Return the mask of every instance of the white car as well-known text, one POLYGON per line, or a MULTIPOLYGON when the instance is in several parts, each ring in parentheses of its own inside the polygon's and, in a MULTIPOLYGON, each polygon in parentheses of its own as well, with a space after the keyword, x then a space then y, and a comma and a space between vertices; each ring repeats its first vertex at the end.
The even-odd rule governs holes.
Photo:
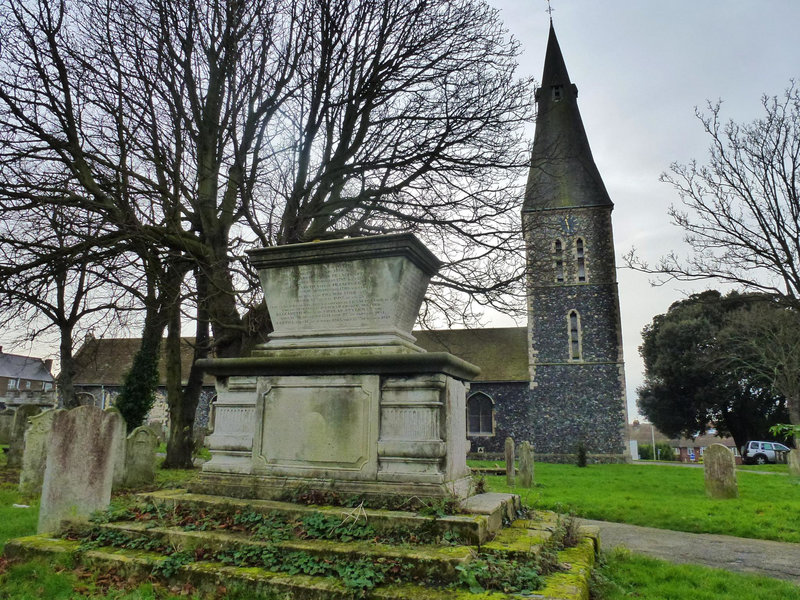
POLYGON ((756 464, 777 463, 776 453, 790 452, 790 448, 780 443, 775 442, 753 441, 749 441, 742 449, 742 458, 744 463, 756 464))

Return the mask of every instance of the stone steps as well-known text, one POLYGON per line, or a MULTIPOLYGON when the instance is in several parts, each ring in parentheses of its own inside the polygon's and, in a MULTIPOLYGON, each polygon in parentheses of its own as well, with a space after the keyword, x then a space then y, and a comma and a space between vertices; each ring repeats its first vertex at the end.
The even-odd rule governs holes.
MULTIPOLYGON (((514 518, 519 506, 517 498, 496 494, 474 499, 465 504, 482 513, 432 518, 399 511, 364 510, 362 515, 378 533, 371 539, 310 539, 309 515, 342 518, 342 507, 324 507, 201 496, 170 491, 143 495, 139 509, 127 512, 126 520, 82 526, 64 540, 45 535, 10 540, 4 551, 11 560, 69 554, 75 562, 97 570, 117 572, 120 576, 159 577, 175 584, 190 583, 201 592, 216 592, 221 584, 230 590, 238 587, 252 598, 280 598, 284 600, 349 600, 356 597, 379 600, 432 599, 478 600, 520 597, 497 592, 472 593, 458 582, 469 572, 493 561, 516 561, 507 564, 512 571, 530 564, 564 532, 555 513, 537 512, 526 519, 514 518), (439 543, 441 532, 453 532, 470 522, 483 524, 478 530, 486 532, 482 542, 439 543), (426 536, 437 543, 403 543, 402 531, 426 536), (253 512, 267 517, 249 521, 246 530, 231 531, 244 523, 230 518, 238 512, 238 518, 253 519, 253 512), (490 524, 500 521, 500 528, 489 535, 490 524)), ((588 583, 597 550, 597 533, 585 530, 576 546, 557 552, 557 571, 545 576, 543 588, 528 596, 544 600, 588 600, 588 583)))
MULTIPOLYGON (((462 509, 469 514, 447 515, 434 518, 410 512, 387 510, 364 509, 360 512, 377 532, 404 531, 421 531, 440 534, 449 531, 457 535, 471 545, 481 545, 493 537, 502 527, 504 523, 513 520, 521 506, 518 495, 489 493, 470 497, 461 503, 462 509)), ((178 505, 188 505, 200 509, 227 508, 253 511, 264 515, 276 513, 295 520, 314 513, 340 518, 352 513, 355 509, 306 505, 268 500, 243 499, 191 493, 181 490, 164 490, 156 492, 141 494, 141 498, 163 507, 168 510, 178 505)))

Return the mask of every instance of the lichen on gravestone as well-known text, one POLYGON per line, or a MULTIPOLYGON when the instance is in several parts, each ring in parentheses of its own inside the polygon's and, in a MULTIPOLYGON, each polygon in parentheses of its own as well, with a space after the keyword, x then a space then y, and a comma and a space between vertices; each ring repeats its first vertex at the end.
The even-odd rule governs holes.
POLYGON ((531 444, 525 440, 520 446, 519 459, 519 468, 520 486, 524 488, 529 488, 533 485, 534 465, 533 450, 531 444))
POLYGON ((50 409, 29 418, 29 425, 24 435, 24 447, 19 486, 19 493, 24 498, 31 498, 40 494, 42 487, 48 444, 54 417, 58 410, 50 409))
POLYGON ((506 482, 509 487, 513 487, 515 480, 515 448, 514 441, 511 437, 507 437, 505 441, 505 454, 506 476, 506 482))
POLYGON ((729 448, 721 444, 713 444, 704 450, 703 456, 706 492, 711 498, 720 499, 734 498, 738 497, 738 486, 736 476, 734 455, 729 448))

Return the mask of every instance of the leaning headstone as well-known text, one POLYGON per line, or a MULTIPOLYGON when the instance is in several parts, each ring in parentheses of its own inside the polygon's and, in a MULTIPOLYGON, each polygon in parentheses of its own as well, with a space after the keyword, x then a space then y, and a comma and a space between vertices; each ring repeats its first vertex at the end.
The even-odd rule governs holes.
POLYGON ((12 468, 20 468, 22 463, 22 458, 24 446, 24 434, 28 424, 28 419, 41 411, 41 407, 34 405, 21 405, 16 411, 12 428, 12 433, 7 456, 7 467, 12 468))
POLYGON ((29 498, 39 495, 42 487, 48 443, 56 410, 50 409, 29 418, 30 424, 24 435, 24 450, 22 460, 22 467, 20 475, 19 492, 22 497, 29 498))
POLYGON ((738 487, 735 470, 735 458, 730 449, 724 445, 715 443, 705 449, 703 458, 706 490, 708 497, 720 499, 738 497, 738 487))
POLYGON ((40 508, 38 528, 39 533, 55 533, 63 520, 87 520, 91 513, 107 508, 110 501, 116 453, 119 447, 120 423, 124 421, 119 413, 105 411, 93 406, 81 406, 70 410, 57 412, 54 416, 47 454, 40 508))
POLYGON ((800 478, 800 449, 790 449, 787 460, 788 464, 788 468, 789 474, 800 478))
POLYGON ((112 406, 105 409, 106 412, 115 414, 119 417, 115 422, 119 430, 118 434, 114 437, 117 441, 117 447, 114 451, 114 455, 116 461, 113 468, 113 489, 119 489, 125 485, 126 451, 126 441, 127 429, 125 420, 120 411, 115 407, 112 406))
POLYGON ((137 428, 127 437, 125 459, 125 487, 136 487, 153 483, 155 479, 156 448, 158 444, 158 438, 149 426, 142 426, 137 428))
POLYGON ((507 484, 510 488, 514 486, 515 474, 515 450, 514 441, 511 437, 507 437, 505 441, 505 454, 506 476, 507 484))
POLYGON ((534 468, 533 451, 529 442, 525 441, 520 445, 519 460, 519 465, 520 485, 524 488, 530 488, 533 483, 533 472, 534 468))
POLYGON ((15 412, 13 409, 4 409, 0 411, 0 445, 7 445, 10 443, 12 431, 15 412))

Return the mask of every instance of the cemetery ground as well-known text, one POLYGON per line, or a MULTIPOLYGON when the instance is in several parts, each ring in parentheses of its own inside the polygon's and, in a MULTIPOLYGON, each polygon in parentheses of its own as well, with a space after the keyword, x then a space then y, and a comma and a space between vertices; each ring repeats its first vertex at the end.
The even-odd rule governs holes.
MULTIPOLYGON (((781 473, 767 475, 757 472, 739 472, 740 497, 735 500, 716 501, 705 498, 702 469, 682 469, 666 466, 612 465, 591 465, 582 469, 575 466, 536 463, 536 485, 530 490, 508 489, 502 476, 485 477, 489 491, 513 491, 538 508, 568 511, 583 517, 693 532, 722 533, 738 536, 800 543, 800 483, 781 473)), ((691 565, 678 565, 633 554, 624 550, 605 547, 594 579, 593 596, 594 600, 616 600, 624 598, 725 600, 800 599, 800 587, 788 582, 691 565)), ((67 560, 56 565, 36 561, 15 564, 0 559, 0 599, 42 599, 105 598, 119 600, 172 600, 197 597, 191 589, 164 588, 155 581, 126 580, 112 574, 76 568, 67 560)), ((36 502, 27 509, 12 506, 21 503, 15 480, 19 471, 4 468, 4 459, 0 454, 0 548, 11 538, 32 534, 36 528, 36 502)), ((158 471, 157 487, 179 487, 195 475, 197 471, 158 471)), ((228 590, 218 598, 253 598, 228 590)), ((492 466, 499 463, 472 463, 492 466)))

